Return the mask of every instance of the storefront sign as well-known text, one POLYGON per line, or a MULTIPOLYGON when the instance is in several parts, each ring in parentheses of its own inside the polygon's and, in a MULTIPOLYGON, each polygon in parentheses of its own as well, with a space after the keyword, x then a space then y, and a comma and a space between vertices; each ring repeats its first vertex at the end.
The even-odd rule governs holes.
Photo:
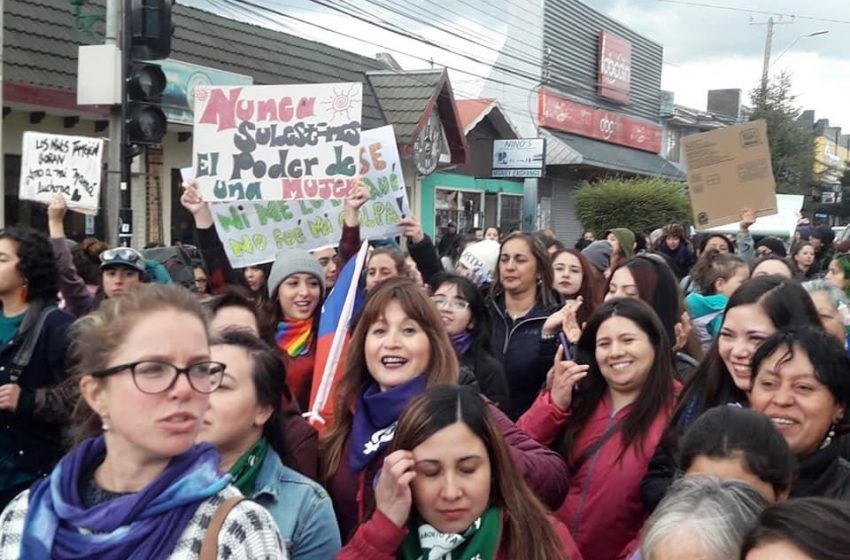
POLYGON ((632 45, 629 41, 605 31, 601 31, 599 37, 598 86, 598 96, 624 103, 630 103, 630 89, 632 58, 632 45))
POLYGON ((660 126, 628 117, 620 113, 592 107, 569 100, 551 92, 541 89, 539 93, 539 122, 540 126, 630 147, 657 154, 661 151, 662 128, 660 126))
POLYGON ((516 139, 494 140, 493 146, 492 177, 543 177, 545 167, 545 139, 532 138, 530 139, 516 139))
MULTIPOLYGON (((248 201, 217 203, 211 205, 217 231, 232 267, 237 268, 272 261, 279 250, 291 248, 310 250, 338 244, 342 231, 344 204, 342 200, 295 200, 291 201, 248 201)), ((396 224, 402 217, 410 214, 401 163, 392 126, 362 131, 359 164, 364 183, 369 187, 371 198, 360 210, 360 236, 365 239, 377 239, 399 236, 403 230, 396 224)))
POLYGON ((162 107, 169 122, 191 125, 194 123, 194 92, 197 87, 215 85, 223 86, 234 85, 252 85, 253 77, 169 59, 152 62, 160 66, 167 79, 167 84, 162 97, 162 107))
POLYGON ((31 200, 49 204, 54 196, 63 195, 69 208, 86 214, 98 214, 102 172, 103 140, 99 138, 61 135, 28 131, 23 134, 19 196, 20 200, 31 200))
POLYGON ((231 87, 206 86, 195 89, 193 169, 200 193, 206 201, 322 199, 344 199, 356 183, 357 165, 360 143, 362 83, 345 83, 231 87))

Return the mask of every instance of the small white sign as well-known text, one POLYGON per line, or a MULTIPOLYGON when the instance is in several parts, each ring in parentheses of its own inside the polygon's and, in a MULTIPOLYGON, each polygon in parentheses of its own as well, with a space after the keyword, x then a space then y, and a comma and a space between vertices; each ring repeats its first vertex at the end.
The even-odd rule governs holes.
POLYGON ((493 171, 492 176, 497 177, 542 177, 545 166, 545 140, 538 138, 525 139, 494 140, 492 166, 493 171), (516 172, 507 172, 511 170, 516 172))
POLYGON ((48 203, 56 194, 64 196, 69 208, 87 214, 96 214, 98 210, 102 172, 103 140, 99 138, 50 134, 27 131, 23 135, 23 143, 19 192, 19 199, 48 203))

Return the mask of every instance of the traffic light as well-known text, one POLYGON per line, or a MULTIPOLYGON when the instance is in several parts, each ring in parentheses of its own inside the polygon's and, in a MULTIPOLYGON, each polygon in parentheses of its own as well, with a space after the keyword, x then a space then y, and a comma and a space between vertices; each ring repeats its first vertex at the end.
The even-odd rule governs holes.
POLYGON ((127 8, 125 50, 125 106, 126 141, 130 158, 140 151, 138 145, 161 143, 167 129, 167 119, 160 105, 163 92, 166 86, 166 78, 160 66, 146 61, 166 58, 170 54, 172 33, 171 12, 172 0, 124 0, 127 8))

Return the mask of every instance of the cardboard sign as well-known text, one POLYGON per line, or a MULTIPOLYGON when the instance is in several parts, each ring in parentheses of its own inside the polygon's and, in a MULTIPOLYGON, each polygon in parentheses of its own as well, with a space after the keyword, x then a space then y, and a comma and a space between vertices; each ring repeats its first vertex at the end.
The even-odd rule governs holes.
POLYGON ((742 208, 751 208, 759 216, 774 215, 778 210, 765 121, 760 120, 683 138, 682 143, 695 228, 699 231, 737 221, 742 208))
POLYGON ((241 200, 252 201, 274 201, 304 199, 344 199, 356 183, 358 150, 360 145, 362 83, 266 86, 209 86, 196 88, 193 158, 193 169, 200 193, 208 202, 241 200))
MULTIPOLYGON (((297 200, 293 201, 246 201, 212 204, 211 209, 217 231, 232 267, 239 268, 272 261, 279 250, 290 248, 310 250, 337 245, 342 233, 344 200, 297 200)), ((370 190, 371 198, 360 210, 360 230, 362 239, 381 239, 400 235, 401 229, 396 224, 404 216, 410 213, 400 159, 392 126, 361 132, 363 144, 360 148, 360 171, 364 181, 370 190)))
POLYGON ((69 208, 87 214, 98 214, 102 171, 103 139, 97 138, 40 133, 32 131, 23 133, 21 168, 19 194, 20 199, 48 203, 57 194, 64 196, 69 208))

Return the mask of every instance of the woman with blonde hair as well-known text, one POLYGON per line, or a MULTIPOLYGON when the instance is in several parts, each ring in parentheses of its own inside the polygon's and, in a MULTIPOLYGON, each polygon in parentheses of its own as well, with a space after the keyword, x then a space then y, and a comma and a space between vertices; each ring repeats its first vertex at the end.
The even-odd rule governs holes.
MULTIPOLYGON (((345 371, 335 394, 334 422, 321 442, 324 481, 334 503, 343 541, 350 538, 357 526, 368 518, 367 513, 374 504, 374 480, 387 448, 394 436, 398 419, 406 405, 430 386, 441 384, 458 384, 459 367, 457 357, 438 312, 421 290, 409 279, 392 278, 370 293, 352 336, 345 371)), ((564 497, 567 483, 565 466, 557 455, 532 441, 518 429, 492 404, 488 404, 515 453, 521 472, 534 490, 550 506, 557 506, 564 497)))
POLYGON ((211 361, 207 325, 203 310, 193 294, 179 287, 145 285, 119 298, 106 300, 95 312, 74 324, 73 365, 83 399, 78 408, 77 426, 83 439, 51 472, 13 500, 0 516, 0 557, 25 559, 117 558, 137 560, 197 559, 204 548, 222 558, 228 549, 230 558, 287 557, 273 519, 264 508, 252 502, 231 502, 242 495, 219 470, 220 455, 210 444, 194 444, 212 393, 221 385, 225 365, 211 361), (218 534, 211 530, 211 519, 224 516, 218 534))
POLYGON ((443 554, 439 557, 500 559, 519 558, 530 560, 574 560, 581 557, 566 527, 550 516, 520 476, 498 426, 484 401, 471 388, 445 385, 433 387, 411 401, 400 419, 376 489, 376 510, 339 556, 340 560, 419 558, 429 549, 431 559, 437 549, 443 554))

